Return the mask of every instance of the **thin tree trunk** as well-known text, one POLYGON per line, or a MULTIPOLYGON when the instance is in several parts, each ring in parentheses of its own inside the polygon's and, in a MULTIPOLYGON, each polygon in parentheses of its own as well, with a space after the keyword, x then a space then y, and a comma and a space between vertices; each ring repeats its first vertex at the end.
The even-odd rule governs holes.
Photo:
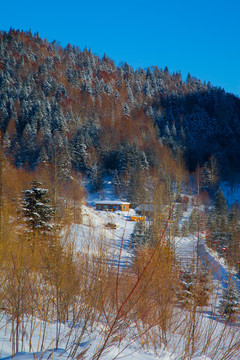
POLYGON ((14 316, 12 316, 12 355, 16 354, 15 353, 15 323, 14 316))

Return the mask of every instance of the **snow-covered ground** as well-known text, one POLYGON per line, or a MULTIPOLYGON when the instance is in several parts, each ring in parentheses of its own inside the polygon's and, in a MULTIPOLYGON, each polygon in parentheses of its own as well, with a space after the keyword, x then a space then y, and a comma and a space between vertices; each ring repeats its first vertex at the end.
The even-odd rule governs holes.
MULTIPOLYGON (((131 251, 129 246, 131 234, 133 231, 135 223, 128 220, 130 215, 134 216, 135 212, 132 208, 129 212, 124 212, 118 211, 114 212, 98 211, 94 208, 97 200, 114 200, 115 198, 112 189, 110 178, 106 178, 104 189, 99 193, 89 194, 87 198, 87 203, 83 207, 83 223, 80 225, 73 225, 71 229, 71 238, 73 238, 78 251, 97 254, 99 250, 99 243, 103 244, 107 261, 112 264, 116 264, 120 261, 121 266, 126 266, 131 260, 132 256, 131 251), (109 228, 109 224, 115 225, 109 228)), ((185 359, 182 355, 181 345, 176 346, 176 343, 182 344, 177 338, 181 338, 180 332, 175 339, 169 340, 169 345, 172 351, 170 352, 162 348, 140 350, 139 344, 135 343, 130 344, 123 341, 119 346, 114 344, 100 359, 111 360, 117 358, 124 358, 128 360, 153 360, 157 358, 164 360, 174 360, 185 359)), ((20 360, 30 360, 38 358, 47 359, 68 359, 69 353, 63 350, 66 344, 66 338, 63 337, 60 343, 60 349, 54 350, 55 327, 55 323, 48 323, 48 327, 47 334, 44 345, 45 351, 41 352, 39 341, 41 337, 41 333, 43 325, 39 320, 36 320, 36 327, 31 340, 32 344, 31 353, 27 342, 20 353, 13 358, 20 360)), ((191 236, 175 238, 175 250, 179 263, 188 261, 196 254, 197 240, 197 236, 191 236)), ((218 342, 218 334, 221 335, 224 329, 224 325, 214 319, 213 320, 211 307, 198 314, 202 323, 200 328, 202 332, 215 328, 215 333, 213 341, 213 348, 218 342)), ((11 332, 10 325, 5 327, 6 319, 2 318, 0 321, 0 359, 11 359, 12 353, 10 342, 11 332)), ((213 265, 215 277, 215 281, 221 282, 227 276, 227 269, 210 252, 206 250, 204 242, 204 235, 201 235, 200 248, 201 255, 206 257, 213 265)), ((86 359, 90 359, 93 355, 101 341, 101 335, 96 331, 84 339, 80 346, 88 351, 86 359)), ((226 360, 220 356, 224 351, 224 341, 220 341, 214 356, 208 357, 204 355, 199 350, 199 355, 191 358, 193 360, 226 360)), ((188 219, 193 208, 189 206, 187 211, 183 214, 182 222, 188 219)), ((68 325, 64 325, 63 335, 68 333, 68 325)), ((240 353, 238 357, 227 358, 236 360, 240 359, 240 353)))
MULTIPOLYGON (((174 241, 175 243, 175 250, 176 256, 180 264, 183 264, 191 261, 194 255, 195 257, 196 251, 197 240, 196 236, 190 235, 189 236, 183 237, 175 237, 174 241)), ((187 211, 184 212, 182 218, 180 222, 180 226, 181 226, 188 220, 190 215, 191 215, 192 210, 192 206, 189 205, 187 211)))
POLYGON ((83 206, 83 225, 74 225, 72 228, 72 237, 74 238, 76 246, 79 251, 84 251, 84 247, 88 253, 90 246, 90 251, 97 252, 99 247, 99 243, 102 242, 106 252, 106 257, 112 264, 115 262, 117 263, 119 259, 119 254, 121 257, 121 266, 123 266, 131 260, 131 253, 129 250, 130 237, 134 227, 135 222, 129 221, 129 217, 134 215, 135 211, 131 209, 127 212, 118 211, 114 212, 98 211, 93 207, 83 206))
MULTIPOLYGON (((47 323, 47 331, 44 343, 45 350, 41 352, 41 340, 44 323, 36 319, 35 325, 35 330, 30 338, 25 343, 23 347, 17 355, 12 356, 11 344, 10 344, 9 339, 11 335, 11 326, 3 327, 0 328, 0 359, 9 360, 13 358, 17 360, 34 360, 39 359, 48 360, 69 359, 69 351, 65 349, 68 337, 68 333, 70 326, 64 326, 58 349, 54 348, 55 329, 56 323, 47 323), (29 345, 31 339, 31 351, 29 351, 29 345)), ((124 340, 120 345, 114 343, 101 357, 102 360, 112 360, 116 358, 130 360, 154 360, 158 359, 165 360, 180 360, 180 350, 172 353, 163 348, 158 350, 158 355, 155 349, 140 349, 139 343, 130 343, 124 340)), ((87 356, 79 359, 92 359, 102 339, 101 335, 96 332, 84 339, 79 346, 82 351, 88 350, 87 356)), ((190 358, 193 360, 211 360, 211 358, 204 355, 197 355, 190 358)), ((6 319, 1 319, 1 324, 3 324, 6 319)), ((208 329, 208 325, 206 323, 206 329, 208 329)), ((181 343, 179 346, 181 349, 181 343)))

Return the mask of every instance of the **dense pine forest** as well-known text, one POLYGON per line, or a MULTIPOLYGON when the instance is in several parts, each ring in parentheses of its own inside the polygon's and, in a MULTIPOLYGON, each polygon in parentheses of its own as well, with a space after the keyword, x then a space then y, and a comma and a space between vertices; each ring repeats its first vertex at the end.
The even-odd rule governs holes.
POLYGON ((73 168, 88 175, 94 188, 101 187, 102 177, 107 171, 113 171, 116 181, 127 173, 127 182, 131 182, 131 173, 139 173, 157 168, 161 159, 162 152, 169 148, 175 160, 183 156, 189 170, 194 171, 198 164, 202 167, 212 159, 216 161, 221 176, 229 180, 233 179, 240 161, 240 120, 240 99, 208 83, 204 83, 188 74, 186 81, 182 79, 181 72, 170 74, 168 68, 160 69, 156 66, 145 69, 134 69, 126 63, 118 66, 106 55, 101 58, 87 49, 82 50, 69 44, 64 49, 56 42, 49 42, 40 38, 38 34, 11 29, 8 33, 0 32, 0 112, 2 139, 2 146, 6 155, 10 156, 15 165, 33 169, 42 162, 57 162, 63 177, 68 177, 73 168))

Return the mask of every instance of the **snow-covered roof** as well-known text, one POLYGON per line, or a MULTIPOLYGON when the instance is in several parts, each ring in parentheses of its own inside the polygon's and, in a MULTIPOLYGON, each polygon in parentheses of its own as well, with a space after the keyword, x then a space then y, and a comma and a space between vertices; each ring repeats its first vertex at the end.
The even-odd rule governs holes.
POLYGON ((118 200, 103 200, 99 201, 96 201, 96 205, 99 204, 114 205, 128 205, 131 203, 127 202, 126 202, 118 200))

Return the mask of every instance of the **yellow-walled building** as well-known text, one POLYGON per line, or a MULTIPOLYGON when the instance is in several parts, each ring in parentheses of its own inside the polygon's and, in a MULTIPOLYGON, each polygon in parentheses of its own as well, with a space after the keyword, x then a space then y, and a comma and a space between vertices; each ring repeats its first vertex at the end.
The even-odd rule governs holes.
POLYGON ((100 201, 96 202, 96 210, 114 211, 129 211, 130 204, 129 202, 117 201, 119 200, 114 201, 110 201, 106 200, 107 201, 100 201))

